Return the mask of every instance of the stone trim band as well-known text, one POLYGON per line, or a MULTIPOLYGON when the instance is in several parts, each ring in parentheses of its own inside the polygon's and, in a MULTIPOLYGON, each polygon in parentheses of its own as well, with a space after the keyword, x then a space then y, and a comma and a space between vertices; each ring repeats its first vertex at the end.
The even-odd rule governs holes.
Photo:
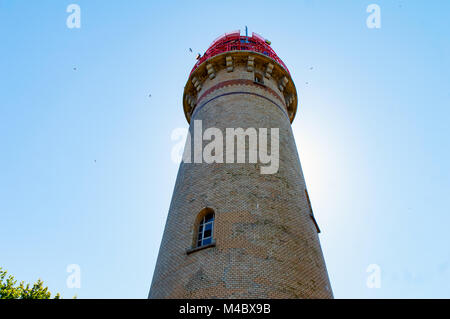
POLYGON ((207 104, 212 101, 220 97, 225 96, 237 94, 246 94, 260 97, 270 102, 279 108, 289 121, 290 121, 289 117, 284 108, 282 107, 272 100, 266 97, 266 96, 251 92, 239 91, 234 91, 236 92, 232 92, 224 93, 220 95, 214 97, 206 101, 202 104, 199 106, 195 107, 194 111, 191 116, 191 120, 192 119, 196 116, 194 115, 207 104))
POLYGON ((255 84, 254 81, 246 79, 236 79, 232 80, 229 80, 221 82, 215 85, 207 90, 198 98, 197 103, 198 105, 202 99, 215 90, 219 89, 226 86, 235 85, 250 85, 258 87, 266 91, 276 97, 280 102, 284 103, 283 99, 272 89, 271 88, 264 85, 259 84, 255 84))

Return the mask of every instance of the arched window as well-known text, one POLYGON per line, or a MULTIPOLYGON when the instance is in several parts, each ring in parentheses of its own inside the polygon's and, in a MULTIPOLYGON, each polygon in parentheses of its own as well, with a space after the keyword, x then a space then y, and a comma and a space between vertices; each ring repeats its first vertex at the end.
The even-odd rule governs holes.
POLYGON ((264 84, 264 82, 262 74, 256 73, 254 75, 254 82, 258 84, 264 84))
POLYGON ((211 244, 213 240, 212 241, 213 237, 214 219, 214 212, 209 212, 203 216, 200 222, 198 227, 197 242, 197 247, 200 247, 211 244))

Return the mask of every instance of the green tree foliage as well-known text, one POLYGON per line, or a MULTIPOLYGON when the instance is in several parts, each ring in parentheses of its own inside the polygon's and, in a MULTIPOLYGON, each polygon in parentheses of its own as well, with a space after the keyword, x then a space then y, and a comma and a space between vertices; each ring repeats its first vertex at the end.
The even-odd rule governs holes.
MULTIPOLYGON (((51 299, 51 294, 48 290, 48 287, 44 287, 44 283, 40 279, 35 283, 31 287, 30 284, 26 284, 22 281, 18 286, 17 281, 12 275, 7 276, 7 271, 0 268, 0 299, 51 299)), ((60 299, 60 295, 58 292, 54 298, 55 299, 60 299)))

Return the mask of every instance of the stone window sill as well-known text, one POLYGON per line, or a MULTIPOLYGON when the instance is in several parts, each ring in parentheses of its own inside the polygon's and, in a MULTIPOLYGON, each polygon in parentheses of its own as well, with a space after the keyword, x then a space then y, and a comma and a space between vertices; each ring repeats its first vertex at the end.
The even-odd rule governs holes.
POLYGON ((214 241, 209 244, 198 247, 192 248, 186 250, 186 254, 188 255, 195 252, 205 249, 209 248, 214 247, 216 246, 216 242, 214 241))
POLYGON ((259 85, 263 87, 266 87, 266 85, 262 82, 253 81, 253 83, 259 85))
POLYGON ((317 233, 321 233, 321 231, 315 218, 313 214, 310 214, 310 216, 312 219, 314 223, 315 227, 317 231, 317 233))

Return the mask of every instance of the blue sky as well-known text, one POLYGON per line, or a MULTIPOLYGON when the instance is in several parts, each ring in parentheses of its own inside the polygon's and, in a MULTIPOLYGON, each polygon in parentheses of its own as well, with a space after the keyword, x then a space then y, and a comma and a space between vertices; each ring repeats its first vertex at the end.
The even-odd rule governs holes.
POLYGON ((336 298, 450 298, 450 212, 448 200, 450 192, 450 78, 450 1, 276 1, 196 1, 52 1, 0 0, 0 227, 1 233, 0 264, 20 280, 33 281, 41 277, 52 291, 68 298, 76 294, 80 298, 145 298, 148 292, 178 168, 171 160, 171 131, 187 127, 182 108, 182 92, 197 52, 204 52, 214 39, 225 32, 247 27, 272 41, 272 46, 289 68, 297 87, 300 102, 293 128, 314 212, 322 231, 320 238, 334 293, 336 298), (81 29, 68 29, 66 8, 71 2, 81 6, 81 29), (81 289, 66 287, 66 266, 77 263, 81 268, 81 289), (381 7, 381 29, 366 28, 367 6, 374 3, 381 7), (370 263, 381 267, 381 288, 369 289, 366 283, 370 263))

